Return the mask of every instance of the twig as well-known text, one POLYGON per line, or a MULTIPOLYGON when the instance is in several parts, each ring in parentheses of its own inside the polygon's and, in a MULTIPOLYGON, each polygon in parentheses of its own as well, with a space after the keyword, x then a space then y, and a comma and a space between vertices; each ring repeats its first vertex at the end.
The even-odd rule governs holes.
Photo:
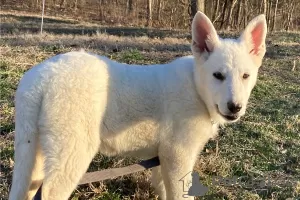
POLYGON ((296 69, 296 60, 294 60, 293 63, 292 71, 295 71, 296 69))

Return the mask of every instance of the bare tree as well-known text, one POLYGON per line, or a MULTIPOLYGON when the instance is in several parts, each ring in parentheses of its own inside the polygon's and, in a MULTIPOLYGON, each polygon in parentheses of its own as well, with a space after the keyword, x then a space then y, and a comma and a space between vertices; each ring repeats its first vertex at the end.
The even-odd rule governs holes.
POLYGON ((133 0, 127 0, 126 7, 126 13, 128 14, 132 13, 133 9, 133 0))
POLYGON ((275 30, 276 26, 276 20, 277 14, 278 0, 276 0, 274 11, 273 20, 272 31, 275 30))
POLYGON ((229 29, 232 19, 232 13, 235 6, 237 2, 237 0, 232 0, 231 3, 228 13, 226 24, 226 29, 229 29))
POLYGON ((223 5, 222 19, 220 27, 220 29, 223 29, 224 23, 225 25, 226 16, 226 12, 227 8, 228 0, 225 0, 224 4, 223 5))
POLYGON ((152 26, 152 0, 147 0, 147 26, 150 27, 152 26))
POLYGON ((267 20, 268 26, 269 28, 271 24, 271 20, 272 8, 272 1, 270 0, 269 3, 268 7, 268 11, 267 20))
POLYGON ((244 8, 244 29, 247 25, 248 21, 247 12, 248 14, 247 5, 247 0, 244 0, 243 4, 244 8))
POLYGON ((73 9, 74 7, 74 12, 78 11, 77 10, 78 4, 78 0, 75 0, 74 2, 74 6, 73 9))
POLYGON ((158 4, 157 15, 157 20, 160 21, 161 17, 162 4, 162 0, 158 0, 158 4))
POLYGON ((266 15, 267 13, 267 0, 263 0, 263 14, 266 15))
POLYGON ((60 8, 64 8, 66 3, 66 0, 61 0, 60 4, 60 8))
POLYGON ((215 7, 213 5, 214 1, 210 0, 206 0, 205 3, 204 7, 205 13, 211 20, 212 18, 215 7))
POLYGON ((213 14, 213 18, 212 16, 213 23, 218 19, 220 15, 219 14, 219 10, 220 0, 217 0, 215 6, 215 12, 213 14))
POLYGON ((205 8, 205 0, 190 0, 190 10, 191 10, 190 14, 191 20, 192 20, 195 14, 199 11, 200 11, 204 12, 205 8))
POLYGON ((239 29, 241 16, 242 10, 242 0, 238 0, 237 13, 236 11, 235 23, 234 21, 235 25, 235 28, 238 29, 239 29))
POLYGON ((98 18, 99 16, 100 20, 103 20, 104 16, 103 6, 104 6, 103 0, 98 0, 98 18))
POLYGON ((293 18, 294 11, 296 6, 297 6, 297 0, 288 0, 286 5, 287 5, 286 11, 287 15, 286 13, 285 18, 284 29, 287 31, 289 31, 291 27, 293 18))

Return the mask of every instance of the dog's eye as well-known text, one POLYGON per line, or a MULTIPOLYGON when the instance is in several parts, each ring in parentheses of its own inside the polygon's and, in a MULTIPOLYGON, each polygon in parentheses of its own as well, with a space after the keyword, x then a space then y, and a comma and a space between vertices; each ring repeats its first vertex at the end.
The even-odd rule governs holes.
POLYGON ((222 81, 226 78, 225 77, 222 73, 218 72, 214 72, 216 73, 213 73, 213 76, 217 79, 222 81))
POLYGON ((243 79, 247 79, 250 75, 245 73, 243 76, 243 79))

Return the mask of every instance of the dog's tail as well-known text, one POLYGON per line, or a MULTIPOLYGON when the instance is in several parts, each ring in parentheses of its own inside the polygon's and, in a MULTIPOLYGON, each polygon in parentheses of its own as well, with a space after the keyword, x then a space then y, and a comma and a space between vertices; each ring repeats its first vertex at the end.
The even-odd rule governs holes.
POLYGON ((28 198, 28 193, 32 180, 32 172, 35 164, 37 151, 38 141, 38 130, 37 125, 40 109, 42 98, 41 85, 32 79, 31 74, 34 73, 29 71, 23 78, 20 83, 16 93, 15 102, 15 145, 14 143, 15 150, 14 159, 15 163, 14 165, 13 180, 11 189, 9 197, 9 200, 22 200, 28 198))

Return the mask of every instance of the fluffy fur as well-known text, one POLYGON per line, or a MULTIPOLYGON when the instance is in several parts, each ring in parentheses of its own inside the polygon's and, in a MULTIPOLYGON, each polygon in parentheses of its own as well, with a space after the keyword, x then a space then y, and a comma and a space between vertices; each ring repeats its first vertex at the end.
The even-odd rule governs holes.
POLYGON ((181 181, 179 181, 184 175, 192 170, 198 154, 209 139, 215 136, 218 124, 236 121, 244 114, 250 93, 255 84, 258 70, 265 52, 266 25, 264 16, 259 16, 250 23, 238 40, 220 39, 209 19, 199 11, 194 19, 192 27, 192 48, 193 56, 183 57, 164 65, 139 66, 117 63, 107 58, 82 52, 72 52, 55 56, 34 67, 25 74, 20 83, 16 93, 16 124, 15 147, 15 162, 12 186, 9 199, 14 200, 32 199, 38 188, 43 182, 42 200, 67 200, 97 152, 110 156, 116 155, 133 156, 144 158, 159 156, 161 165, 153 170, 153 184, 162 199, 174 200, 185 199, 181 181), (228 101, 241 107, 239 112, 230 112, 228 101), (225 78, 221 80, 214 76, 217 71, 225 78), (244 74, 250 76, 245 79, 244 74))

